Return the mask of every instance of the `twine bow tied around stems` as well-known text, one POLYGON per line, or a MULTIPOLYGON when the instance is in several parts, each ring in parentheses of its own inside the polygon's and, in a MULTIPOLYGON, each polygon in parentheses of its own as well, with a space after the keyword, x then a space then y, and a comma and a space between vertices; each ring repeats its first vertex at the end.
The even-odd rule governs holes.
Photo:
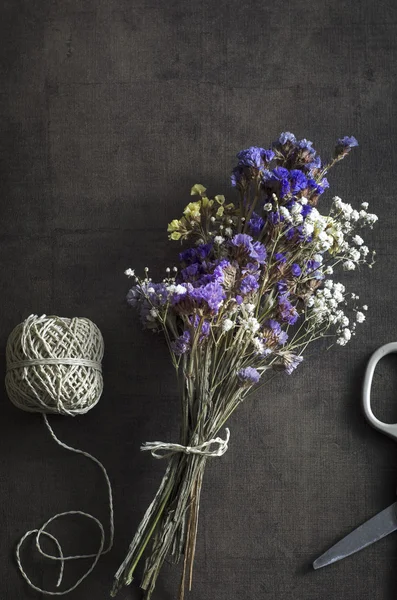
POLYGON ((223 455, 227 450, 230 437, 230 430, 226 427, 226 438, 224 439, 217 437, 202 443, 195 446, 184 446, 180 444, 171 443, 156 441, 144 443, 141 447, 141 451, 150 451, 153 457, 157 459, 162 459, 167 458, 176 453, 181 452, 187 454, 194 454, 206 457, 218 457, 223 455), (212 448, 210 447, 217 444, 217 448, 212 448))

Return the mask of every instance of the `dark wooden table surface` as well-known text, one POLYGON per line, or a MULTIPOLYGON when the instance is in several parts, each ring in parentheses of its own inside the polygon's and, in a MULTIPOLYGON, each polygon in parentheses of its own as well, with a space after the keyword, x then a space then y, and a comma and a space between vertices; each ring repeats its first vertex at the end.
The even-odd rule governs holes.
MULTIPOLYGON (((330 175, 331 192, 356 205, 365 200, 381 219, 367 240, 378 249, 376 268, 353 273, 350 286, 369 307, 367 321, 349 346, 326 353, 314 352, 293 377, 280 378, 234 414, 230 450, 206 471, 192 600, 364 600, 391 600, 397 593, 397 533, 338 565, 314 573, 311 561, 338 538, 395 500, 397 457, 395 444, 366 425, 360 408, 360 388, 365 364, 374 348, 397 338, 396 305, 397 210, 396 179, 397 143, 397 6, 394 0, 287 0, 283 2, 232 0, 5 0, 1 6, 0 171, 1 312, 0 316, 1 378, 6 337, 14 326, 31 313, 90 317, 101 328, 107 345, 104 363, 105 392, 97 408, 81 418, 52 418, 55 430, 65 442, 93 453, 108 467, 115 493, 116 535, 114 548, 85 583, 68 597, 72 600, 107 599, 113 574, 124 556, 131 537, 160 480, 165 464, 139 452, 141 442, 154 439, 174 440, 178 430, 178 404, 172 370, 162 341, 143 331, 124 301, 128 286, 123 269, 153 265, 154 276, 173 261, 178 249, 167 242, 166 223, 180 214, 193 183, 202 182, 213 193, 232 195, 228 176, 238 150, 252 144, 266 145, 285 129, 313 140, 325 156, 340 135, 356 135, 361 146, 330 175)), ((60 510, 86 509, 106 519, 105 489, 100 475, 90 463, 55 446, 38 416, 19 412, 10 404, 3 389, 0 425, 0 599, 5 600, 35 599, 41 596, 27 588, 18 573, 12 553, 19 536, 60 510)), ((397 418, 396 361, 393 357, 379 366, 373 391, 378 413, 385 418, 397 418)), ((96 539, 86 528, 59 524, 66 546, 72 551, 93 548, 96 539)), ((46 587, 54 584, 55 571, 36 558, 27 546, 25 556, 35 582, 46 587)), ((156 599, 175 600, 179 574, 168 565, 161 576, 156 599)), ((136 587, 122 593, 120 599, 140 598, 136 587)), ((69 566, 67 580, 78 574, 78 568, 69 566)))

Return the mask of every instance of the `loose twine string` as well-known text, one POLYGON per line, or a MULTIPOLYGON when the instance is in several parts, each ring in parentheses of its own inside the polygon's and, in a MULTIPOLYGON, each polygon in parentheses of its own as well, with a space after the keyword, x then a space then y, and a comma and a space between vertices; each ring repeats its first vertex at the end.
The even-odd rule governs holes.
POLYGON ((102 523, 95 517, 89 513, 77 510, 58 513, 46 521, 41 528, 29 530, 20 540, 16 549, 16 559, 20 572, 30 587, 41 593, 54 596, 63 595, 75 590, 94 569, 100 557, 112 549, 114 537, 114 515, 112 490, 107 471, 101 462, 89 453, 72 447, 59 440, 49 423, 47 413, 54 413, 72 416, 85 413, 97 404, 103 389, 101 366, 104 348, 102 335, 96 325, 87 319, 79 318, 69 319, 63 318, 31 315, 10 334, 7 344, 6 356, 7 360, 6 387, 10 399, 17 407, 29 412, 38 412, 43 414, 45 424, 55 442, 65 449, 85 456, 98 465, 104 475, 108 491, 109 509, 109 543, 105 550, 105 532, 102 523), (53 591, 41 589, 32 582, 22 565, 20 554, 21 548, 26 539, 35 534, 35 546, 39 553, 46 558, 60 563, 60 569, 56 587, 61 586, 66 561, 93 558, 92 564, 74 585, 63 591, 53 591), (59 540, 45 529, 54 521, 68 515, 80 515, 92 520, 99 528, 101 539, 96 553, 65 556, 59 540), (41 536, 51 539, 57 550, 57 555, 48 554, 41 547, 41 536))

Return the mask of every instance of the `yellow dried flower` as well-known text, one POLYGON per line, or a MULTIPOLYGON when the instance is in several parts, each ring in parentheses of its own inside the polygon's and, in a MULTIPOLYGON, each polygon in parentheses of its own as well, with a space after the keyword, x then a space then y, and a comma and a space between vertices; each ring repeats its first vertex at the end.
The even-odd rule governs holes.
POLYGON ((201 195, 205 193, 206 189, 203 185, 199 184, 195 184, 191 189, 191 195, 201 195))
POLYGON ((183 214, 189 219, 200 218, 200 213, 201 203, 198 201, 194 202, 192 202, 187 205, 184 210, 183 214))

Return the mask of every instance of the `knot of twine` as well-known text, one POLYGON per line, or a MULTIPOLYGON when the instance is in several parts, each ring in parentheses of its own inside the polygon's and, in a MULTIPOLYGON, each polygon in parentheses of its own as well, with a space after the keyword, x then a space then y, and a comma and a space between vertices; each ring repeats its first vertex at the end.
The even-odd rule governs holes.
POLYGON ((144 443, 140 449, 143 451, 150 451, 153 457, 157 459, 163 459, 171 456, 176 453, 194 454, 206 457, 218 457, 223 455, 227 450, 230 437, 230 430, 226 427, 226 438, 224 439, 217 437, 210 440, 194 446, 184 446, 180 444, 171 443, 156 441, 144 443), (217 448, 210 448, 216 444, 217 448))
POLYGON ((76 510, 59 513, 47 520, 41 528, 27 531, 16 547, 16 559, 20 572, 30 587, 41 593, 54 596, 63 595, 72 591, 92 572, 101 556, 112 549, 114 537, 114 516, 111 484, 106 469, 98 459, 86 452, 67 445, 57 438, 48 421, 47 412, 72 416, 85 413, 97 404, 103 389, 101 365, 104 349, 103 338, 97 326, 86 318, 62 318, 55 316, 40 316, 32 315, 13 330, 8 339, 6 353, 7 363, 6 386, 9 397, 15 406, 29 412, 37 412, 43 414, 45 424, 55 442, 65 449, 85 456, 99 466, 105 478, 108 494, 109 520, 109 542, 105 550, 105 532, 102 523, 95 517, 88 513, 76 510), (56 587, 61 585, 66 561, 93 558, 91 565, 72 587, 62 591, 50 591, 41 589, 32 582, 22 566, 20 551, 25 539, 35 534, 35 544, 39 553, 46 558, 60 563, 60 569, 56 587), (98 526, 101 538, 97 553, 65 556, 57 538, 45 529, 54 521, 68 515, 80 515, 91 520, 98 526), (56 546, 57 554, 53 555, 44 551, 41 546, 41 536, 51 540, 56 546))

